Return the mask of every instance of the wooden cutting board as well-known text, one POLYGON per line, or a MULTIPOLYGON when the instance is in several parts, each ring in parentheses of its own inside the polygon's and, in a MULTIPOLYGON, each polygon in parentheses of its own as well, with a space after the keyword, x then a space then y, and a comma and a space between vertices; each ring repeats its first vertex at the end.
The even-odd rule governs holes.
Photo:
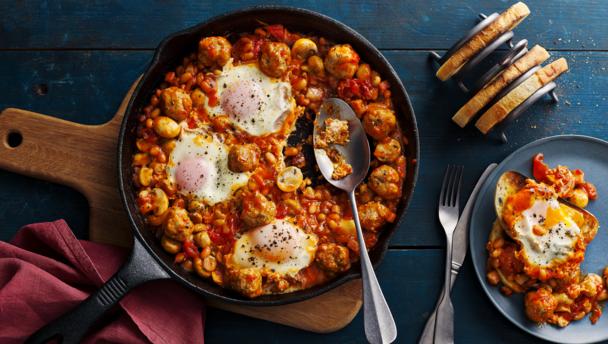
MULTIPOLYGON (((81 192, 88 199, 90 210, 89 228, 90 240, 127 247, 133 244, 127 217, 123 209, 118 190, 116 160, 118 132, 127 104, 136 82, 127 93, 114 117, 107 123, 100 125, 83 125, 28 111, 10 108, 3 110, 0 114, 0 168, 33 177, 69 186, 81 192)), ((241 306, 209 300, 211 306, 241 314, 318 333, 326 333, 336 331, 349 324, 361 308, 361 281, 358 279, 312 299, 289 305, 268 307, 241 306)))

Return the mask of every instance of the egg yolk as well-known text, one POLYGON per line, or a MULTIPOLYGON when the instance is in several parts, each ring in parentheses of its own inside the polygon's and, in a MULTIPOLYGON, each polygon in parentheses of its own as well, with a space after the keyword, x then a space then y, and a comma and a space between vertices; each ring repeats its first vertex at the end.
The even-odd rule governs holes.
MULTIPOLYGON (((250 121, 255 121, 255 115, 261 111, 264 104, 264 92, 260 84, 250 80, 244 80, 230 85, 222 92, 221 99, 221 104, 222 108, 231 119, 237 122, 250 121)), ((221 87, 227 86, 225 84, 220 86, 221 87)))
POLYGON ((178 163, 176 170, 176 182, 179 189, 188 192, 194 192, 208 185, 218 178, 216 170, 210 162, 200 158, 188 158, 178 163))
POLYGON ((284 226, 273 224, 259 228, 253 232, 252 239, 254 246, 258 251, 259 256, 262 257, 268 261, 279 262, 289 259, 296 245, 296 240, 297 234, 291 228, 284 226))

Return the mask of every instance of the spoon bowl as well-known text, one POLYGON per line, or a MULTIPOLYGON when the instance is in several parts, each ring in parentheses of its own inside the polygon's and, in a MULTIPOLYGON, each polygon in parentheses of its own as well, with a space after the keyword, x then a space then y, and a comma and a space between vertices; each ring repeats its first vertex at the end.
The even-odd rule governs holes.
POLYGON ((326 153, 323 149, 314 149, 316 160, 322 174, 327 181, 334 186, 347 192, 354 191, 357 186, 364 180, 368 172, 370 164, 370 149, 369 142, 361 122, 352 109, 346 102, 338 98, 327 98, 322 105, 314 127, 313 140, 316 146, 317 137, 327 118, 333 118, 348 121, 350 141, 345 145, 334 145, 334 147, 352 167, 352 173, 344 178, 338 180, 332 179, 333 165, 326 153))

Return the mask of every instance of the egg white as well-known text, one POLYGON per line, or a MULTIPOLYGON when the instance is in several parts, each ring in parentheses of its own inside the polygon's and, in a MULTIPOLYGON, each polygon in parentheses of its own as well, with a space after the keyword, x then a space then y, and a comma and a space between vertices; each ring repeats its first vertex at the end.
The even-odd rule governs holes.
POLYGON ((295 101, 292 96, 290 83, 265 75, 255 63, 234 66, 231 61, 224 66, 221 74, 216 81, 219 104, 211 107, 207 98, 204 103, 205 110, 211 116, 227 115, 235 126, 254 136, 260 136, 276 132, 282 127, 284 120, 288 114, 295 110, 295 101))
POLYGON ((578 226, 561 208, 559 201, 555 198, 545 199, 541 199, 535 198, 531 207, 522 212, 517 222, 514 223, 513 231, 516 235, 516 239, 520 242, 529 262, 538 266, 549 266, 553 263, 567 259, 570 254, 575 251, 574 245, 580 238, 581 234, 581 230, 578 226), (532 231, 535 225, 541 226, 547 229, 547 233, 543 235, 537 235, 532 231))
POLYGON ((234 252, 232 256, 232 264, 240 268, 253 268, 266 269, 279 274, 293 276, 313 262, 317 247, 318 237, 314 234, 305 232, 286 220, 277 220, 273 223, 253 229, 243 234, 234 244, 234 252))
POLYGON ((184 129, 176 143, 175 147, 171 152, 167 166, 167 172, 169 179, 174 185, 178 185, 178 192, 189 196, 193 196, 211 205, 227 200, 237 190, 248 183, 249 173, 238 173, 231 171, 228 167, 228 149, 224 143, 214 134, 203 132, 197 132, 184 129), (194 170, 189 172, 192 178, 206 178, 206 182, 194 190, 185 190, 179 187, 177 180, 177 174, 181 164, 189 159, 199 159, 205 166, 210 167, 204 171, 200 171, 194 170))

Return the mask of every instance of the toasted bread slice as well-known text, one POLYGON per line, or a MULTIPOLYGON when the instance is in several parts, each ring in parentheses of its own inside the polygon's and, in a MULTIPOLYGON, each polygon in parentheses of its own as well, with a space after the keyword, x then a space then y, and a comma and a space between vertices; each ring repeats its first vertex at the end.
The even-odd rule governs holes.
POLYGON ((529 8, 522 2, 518 2, 502 13, 491 23, 474 36, 459 49, 446 61, 441 65, 436 74, 440 80, 445 81, 458 72, 464 65, 472 57, 492 42, 501 35, 511 30, 515 27, 526 17, 530 14, 529 8))
POLYGON ((549 58, 549 54, 541 45, 536 45, 524 55, 504 70, 494 78, 461 108, 452 118, 453 121, 463 128, 468 124, 481 109, 485 106, 502 90, 513 81, 525 73, 533 67, 539 65, 549 58))
POLYGON ((486 134, 497 124, 507 117, 508 114, 527 99, 539 89, 553 80, 569 69, 567 63, 563 57, 538 70, 538 71, 510 92, 497 102, 481 116, 475 125, 482 133, 486 134))

